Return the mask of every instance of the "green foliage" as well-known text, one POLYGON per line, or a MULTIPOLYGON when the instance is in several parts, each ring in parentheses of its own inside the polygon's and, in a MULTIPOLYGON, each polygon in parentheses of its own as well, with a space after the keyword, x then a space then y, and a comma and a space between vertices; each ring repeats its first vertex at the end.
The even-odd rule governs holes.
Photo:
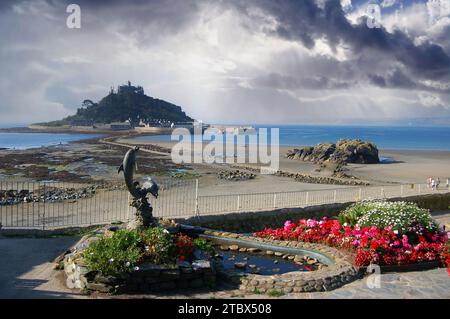
POLYGON ((195 248, 206 252, 210 254, 214 254, 215 253, 215 249, 213 245, 210 242, 203 238, 196 238, 193 240, 193 244, 195 248))
POLYGON ((141 233, 145 248, 144 252, 146 259, 153 263, 158 264, 170 264, 175 262, 177 255, 177 248, 174 242, 172 235, 170 235, 168 231, 163 228, 159 227, 151 228, 145 230, 141 233))
POLYGON ((433 232, 437 229, 437 225, 430 214, 428 210, 420 208, 415 203, 403 202, 371 201, 366 201, 352 205, 339 215, 339 219, 341 223, 346 222, 354 225, 358 224, 361 226, 376 226, 382 228, 393 226, 393 229, 402 232, 407 232, 412 222, 417 222, 424 226, 426 230, 433 232))
POLYGON ((272 290, 268 292, 268 295, 272 297, 279 297, 285 295, 280 291, 276 290, 272 290))
POLYGON ((338 215, 339 222, 342 224, 347 223, 351 225, 356 225, 359 219, 360 218, 373 207, 369 204, 372 202, 368 202, 364 201, 365 202, 358 202, 352 205, 338 215))
POLYGON ((88 248, 84 251, 83 256, 87 264, 88 269, 100 271, 105 275, 111 275, 113 276, 132 271, 134 267, 142 257, 142 250, 140 247, 141 240, 139 235, 136 231, 123 230, 119 230, 110 237, 104 237, 91 243, 88 248))

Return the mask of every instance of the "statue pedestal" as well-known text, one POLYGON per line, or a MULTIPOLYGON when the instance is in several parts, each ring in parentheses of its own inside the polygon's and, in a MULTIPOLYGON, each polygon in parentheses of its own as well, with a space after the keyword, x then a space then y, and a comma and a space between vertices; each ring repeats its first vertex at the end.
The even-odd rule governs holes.
POLYGON ((153 217, 152 212, 152 208, 146 197, 136 199, 138 198, 133 198, 130 202, 130 206, 136 208, 135 214, 130 220, 127 225, 127 229, 135 229, 152 227, 156 225, 156 221, 153 217))

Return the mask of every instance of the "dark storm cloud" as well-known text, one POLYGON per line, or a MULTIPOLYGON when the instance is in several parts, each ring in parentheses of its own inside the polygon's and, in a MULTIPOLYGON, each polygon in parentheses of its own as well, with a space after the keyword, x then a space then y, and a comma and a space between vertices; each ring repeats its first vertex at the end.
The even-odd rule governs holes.
POLYGON ((450 59, 447 53, 438 45, 427 42, 416 46, 412 39, 402 32, 398 30, 392 33, 387 32, 385 28, 369 28, 366 23, 366 18, 361 18, 357 24, 351 24, 346 17, 339 0, 329 0, 324 2, 323 7, 313 0, 304 0, 300 1, 294 0, 256 0, 254 1, 238 1, 238 8, 258 7, 277 20, 278 26, 273 32, 276 36, 295 41, 300 41, 306 48, 314 48, 316 38, 325 38, 330 46, 334 48, 339 44, 349 45, 355 55, 361 55, 368 54, 372 56, 402 63, 415 76, 431 79, 441 79, 450 76, 450 59))
POLYGON ((350 87, 353 83, 342 81, 338 79, 333 79, 329 77, 321 76, 297 76, 297 77, 279 74, 280 73, 270 73, 270 74, 253 79, 252 84, 259 87, 273 88, 277 89, 294 90, 303 88, 315 90, 330 89, 344 89, 350 87))

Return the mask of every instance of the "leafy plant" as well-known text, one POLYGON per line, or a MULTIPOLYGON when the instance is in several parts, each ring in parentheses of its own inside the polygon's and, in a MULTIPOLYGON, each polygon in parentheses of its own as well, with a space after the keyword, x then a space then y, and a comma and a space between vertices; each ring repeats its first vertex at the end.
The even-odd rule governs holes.
POLYGON ((145 230, 141 233, 144 244, 144 254, 146 259, 153 263, 158 264, 170 264, 175 262, 177 255, 177 246, 175 245, 173 237, 169 233, 168 231, 163 228, 159 227, 151 228, 145 230))
POLYGON ((88 248, 84 251, 83 256, 87 264, 88 270, 96 270, 107 276, 111 275, 113 276, 132 271, 134 267, 142 257, 142 251, 140 247, 141 238, 136 232, 127 230, 119 230, 110 237, 104 237, 91 243, 88 248))
POLYGON ((196 238, 193 240, 193 244, 195 248, 206 252, 210 254, 214 254, 215 253, 215 249, 213 245, 207 240, 203 238, 196 238))
POLYGON ((371 207, 369 203, 371 203, 370 202, 363 202, 358 202, 354 204, 349 207, 344 211, 339 214, 338 219, 341 224, 345 224, 346 223, 352 225, 356 225, 358 221, 363 215, 369 211, 371 207))
POLYGON ((410 226, 416 223, 422 225, 425 230, 432 232, 436 231, 437 226, 428 210, 420 208, 414 203, 404 202, 372 201, 364 201, 351 206, 339 215, 339 220, 342 224, 347 223, 354 225, 358 224, 361 226, 376 226, 382 228, 392 226, 394 230, 404 233, 408 232, 410 226))

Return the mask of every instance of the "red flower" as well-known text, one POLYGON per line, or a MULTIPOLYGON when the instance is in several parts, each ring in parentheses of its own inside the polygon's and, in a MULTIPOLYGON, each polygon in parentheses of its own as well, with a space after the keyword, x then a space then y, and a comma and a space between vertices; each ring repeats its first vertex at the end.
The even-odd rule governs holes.
POLYGON ((322 243, 351 251, 355 253, 355 263, 358 265, 367 265, 371 263, 379 263, 388 265, 414 263, 424 261, 428 261, 441 260, 443 265, 450 268, 450 251, 446 242, 446 234, 439 233, 414 234, 411 239, 405 234, 395 234, 390 227, 383 229, 374 226, 361 228, 359 227, 343 226, 336 220, 330 220, 325 218, 320 221, 300 219, 297 224, 291 222, 287 223, 282 228, 274 229, 267 228, 260 232, 255 233, 255 236, 283 240, 296 240, 306 242, 322 243), (420 240, 418 244, 412 244, 416 239, 420 240))
POLYGON ((375 240, 373 240, 370 245, 370 249, 374 249, 374 250, 380 247, 379 243, 375 240))

